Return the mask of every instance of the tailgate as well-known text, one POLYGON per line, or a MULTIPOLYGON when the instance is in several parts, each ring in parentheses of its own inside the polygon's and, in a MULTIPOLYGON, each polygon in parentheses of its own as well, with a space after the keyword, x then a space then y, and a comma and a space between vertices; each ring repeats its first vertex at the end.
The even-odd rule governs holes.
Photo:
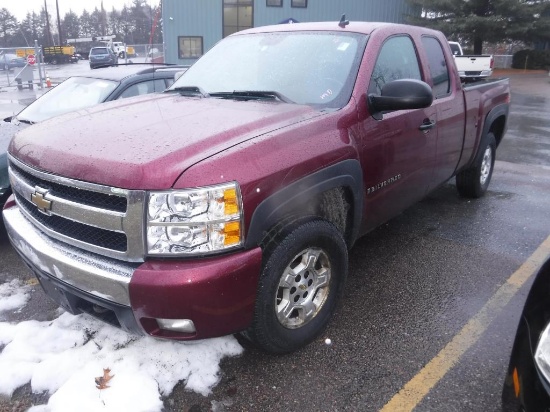
POLYGON ((493 62, 493 56, 489 55, 464 55, 462 56, 454 56, 458 72, 460 77, 487 77, 492 74, 493 62))

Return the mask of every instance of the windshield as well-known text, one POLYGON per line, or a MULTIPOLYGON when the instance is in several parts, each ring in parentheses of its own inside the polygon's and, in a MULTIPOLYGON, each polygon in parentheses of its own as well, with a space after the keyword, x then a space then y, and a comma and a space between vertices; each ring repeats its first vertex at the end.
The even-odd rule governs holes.
POLYGON ((285 101, 322 107, 341 108, 349 101, 358 70, 359 62, 367 37, 358 33, 325 32, 283 32, 281 33, 264 33, 237 35, 226 38, 215 46, 192 66, 172 86, 169 90, 185 88, 196 88, 207 95, 212 94, 215 98, 217 93, 232 93, 238 91, 269 91, 284 97, 285 101))
POLYGON ((24 109, 16 116, 17 120, 34 123, 42 121, 58 115, 92 106, 103 102, 117 86, 117 82, 108 80, 82 77, 71 77, 54 88, 32 103, 24 109))

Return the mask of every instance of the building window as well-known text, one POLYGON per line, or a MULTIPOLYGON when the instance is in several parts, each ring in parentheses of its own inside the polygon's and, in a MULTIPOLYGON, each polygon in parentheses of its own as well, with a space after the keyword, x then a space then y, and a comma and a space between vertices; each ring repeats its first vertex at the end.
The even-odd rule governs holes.
POLYGON ((198 36, 178 36, 178 55, 180 59, 193 58, 198 58, 202 56, 203 52, 203 38, 198 36))
POLYGON ((307 8, 307 0, 291 0, 291 7, 298 8, 307 8))
POLYGON ((271 7, 282 7, 282 0, 266 0, 266 6, 271 7))
POLYGON ((253 27, 253 0, 223 0, 223 37, 225 37, 236 32, 253 27))

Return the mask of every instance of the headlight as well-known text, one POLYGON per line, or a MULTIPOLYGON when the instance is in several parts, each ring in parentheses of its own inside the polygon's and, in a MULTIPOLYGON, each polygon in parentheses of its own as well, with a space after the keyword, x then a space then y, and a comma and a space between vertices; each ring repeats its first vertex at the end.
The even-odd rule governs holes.
POLYGON ((242 244, 242 210, 240 190, 235 182, 222 185, 196 189, 155 192, 149 193, 147 220, 147 236, 148 254, 169 256, 182 255, 203 254, 237 247, 242 244))
POLYGON ((550 324, 546 326, 546 327, 542 333, 536 348, 535 355, 535 361, 540 371, 544 376, 549 383, 550 381, 550 324))

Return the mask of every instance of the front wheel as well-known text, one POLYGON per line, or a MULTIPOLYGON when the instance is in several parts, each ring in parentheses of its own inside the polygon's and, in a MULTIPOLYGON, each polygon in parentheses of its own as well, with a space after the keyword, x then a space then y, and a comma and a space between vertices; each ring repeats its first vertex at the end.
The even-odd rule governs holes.
POLYGON ((488 133, 485 144, 482 148, 474 165, 470 168, 458 173, 456 177, 456 184, 459 194, 464 197, 474 198, 478 198, 484 195, 488 188, 492 175, 494 166, 496 151, 496 140, 493 133, 488 133))
POLYGON ((297 350, 313 340, 325 329, 335 308, 346 278, 348 268, 346 244, 341 233, 332 223, 316 218, 303 218, 295 221, 267 236, 271 239, 264 248, 264 261, 257 294, 253 324, 243 335, 264 350, 273 353, 285 353, 297 350))

